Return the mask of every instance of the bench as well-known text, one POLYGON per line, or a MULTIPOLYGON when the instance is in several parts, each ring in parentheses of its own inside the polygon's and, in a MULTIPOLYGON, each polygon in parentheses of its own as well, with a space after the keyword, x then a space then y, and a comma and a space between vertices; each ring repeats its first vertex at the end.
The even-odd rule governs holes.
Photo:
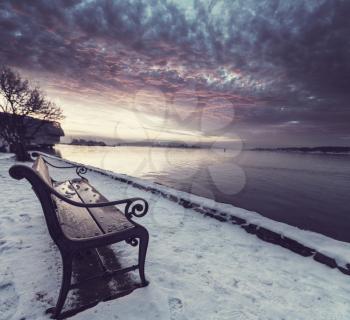
POLYGON ((94 278, 118 275, 127 272, 138 269, 141 280, 141 287, 148 284, 145 275, 145 261, 149 238, 148 230, 131 219, 135 217, 142 217, 148 212, 148 204, 143 198, 131 198, 114 201, 109 201, 91 185, 87 179, 81 176, 87 172, 87 167, 72 165, 61 167, 53 164, 36 152, 31 155, 36 158, 32 168, 25 165, 13 165, 9 171, 12 178, 19 180, 25 178, 29 181, 41 204, 50 236, 57 246, 61 254, 63 267, 62 280, 59 296, 55 307, 49 310, 55 319, 59 317, 70 289, 75 288, 80 285, 71 283, 72 268, 73 258, 82 251, 88 249, 97 250, 97 248, 106 246, 123 241, 133 246, 139 246, 138 264, 127 268, 116 270, 108 270, 103 264, 102 260, 99 261, 102 268, 102 273, 94 278), (48 165, 57 168, 75 168, 79 178, 63 181, 56 181, 50 177, 48 165), (118 209, 116 205, 124 205, 124 213, 118 209))

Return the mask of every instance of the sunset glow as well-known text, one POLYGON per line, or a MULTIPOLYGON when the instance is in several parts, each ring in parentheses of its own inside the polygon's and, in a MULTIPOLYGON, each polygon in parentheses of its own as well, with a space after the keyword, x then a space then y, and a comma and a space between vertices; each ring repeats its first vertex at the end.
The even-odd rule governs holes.
POLYGON ((347 81, 349 77, 349 61, 338 56, 336 42, 340 46, 348 37, 342 18, 350 9, 346 1, 333 6, 330 1, 249 1, 224 1, 85 1, 71 2, 62 0, 42 3, 11 1, 3 1, 0 6, 1 42, 1 63, 14 67, 45 90, 49 98, 56 102, 64 111, 65 119, 62 124, 67 137, 96 136, 110 141, 154 139, 177 141, 208 141, 239 136, 247 145, 346 145, 350 142, 347 81), (314 32, 319 28, 323 28, 324 32, 314 32), (211 123, 215 130, 207 127, 211 123))

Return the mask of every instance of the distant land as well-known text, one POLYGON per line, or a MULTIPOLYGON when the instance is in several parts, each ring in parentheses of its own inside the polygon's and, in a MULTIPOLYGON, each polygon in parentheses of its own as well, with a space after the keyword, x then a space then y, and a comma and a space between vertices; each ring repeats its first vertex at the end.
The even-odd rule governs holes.
POLYGON ((274 151, 291 152, 308 153, 329 154, 350 154, 350 147, 340 147, 326 146, 322 146, 320 147, 289 147, 267 148, 256 148, 250 149, 248 150, 255 151, 274 151))
POLYGON ((154 143, 136 142, 121 142, 112 144, 108 144, 104 143, 106 142, 89 139, 74 138, 70 143, 60 143, 63 144, 73 145, 90 146, 109 146, 113 147, 120 146, 134 146, 155 147, 178 148, 206 148, 209 146, 207 145, 201 145, 189 144, 177 142, 158 142, 154 143))
POLYGON ((123 143, 118 143, 114 145, 117 146, 136 146, 155 147, 175 148, 207 148, 208 146, 203 144, 203 145, 188 144, 179 142, 148 142, 150 143, 144 142, 127 142, 123 143))
POLYGON ((68 144, 73 145, 91 146, 106 146, 106 143, 102 141, 87 140, 83 139, 74 139, 68 144))

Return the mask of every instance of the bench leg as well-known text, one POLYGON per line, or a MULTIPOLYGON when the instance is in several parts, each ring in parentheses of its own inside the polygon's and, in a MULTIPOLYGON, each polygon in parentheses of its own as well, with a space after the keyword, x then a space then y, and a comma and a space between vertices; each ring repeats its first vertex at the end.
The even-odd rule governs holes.
POLYGON ((147 230, 140 235, 139 254, 139 274, 141 279, 142 285, 143 286, 147 286, 148 284, 148 282, 145 277, 145 262, 148 245, 149 239, 149 235, 147 231, 147 230))
POLYGON ((54 309, 54 318, 58 318, 60 314, 64 305, 66 298, 70 288, 72 271, 72 260, 73 260, 71 255, 62 255, 63 270, 61 287, 58 299, 56 305, 54 309))

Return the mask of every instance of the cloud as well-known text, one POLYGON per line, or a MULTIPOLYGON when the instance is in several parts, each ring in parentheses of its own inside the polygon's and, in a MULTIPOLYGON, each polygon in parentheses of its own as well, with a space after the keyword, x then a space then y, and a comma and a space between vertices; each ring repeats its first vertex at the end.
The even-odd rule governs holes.
POLYGON ((210 107, 210 99, 216 97, 228 99, 237 109, 236 118, 252 125, 277 124, 301 119, 300 126, 307 122, 318 124, 333 121, 330 130, 336 131, 337 122, 343 131, 342 122, 350 120, 348 85, 350 81, 350 37, 350 2, 341 0, 297 0, 293 1, 275 0, 242 0, 190 1, 130 0, 126 1, 94 0, 15 1, 3 0, 0 5, 0 63, 8 64, 33 73, 50 73, 53 79, 66 79, 65 90, 93 91, 97 94, 104 91, 118 93, 133 92, 150 85, 161 90, 167 95, 186 95, 187 87, 194 87, 202 106, 210 107))

